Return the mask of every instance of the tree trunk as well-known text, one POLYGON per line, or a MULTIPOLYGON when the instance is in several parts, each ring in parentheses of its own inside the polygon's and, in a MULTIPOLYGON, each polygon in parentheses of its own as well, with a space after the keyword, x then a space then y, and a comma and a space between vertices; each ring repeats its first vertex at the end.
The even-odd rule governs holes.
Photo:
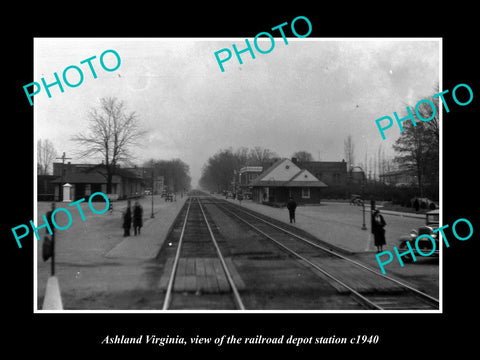
POLYGON ((423 176, 420 162, 417 162, 417 176, 419 191, 419 197, 423 198, 423 176))
POLYGON ((107 194, 112 194, 112 180, 113 176, 112 172, 108 169, 107 170, 107 190, 106 188, 107 194))

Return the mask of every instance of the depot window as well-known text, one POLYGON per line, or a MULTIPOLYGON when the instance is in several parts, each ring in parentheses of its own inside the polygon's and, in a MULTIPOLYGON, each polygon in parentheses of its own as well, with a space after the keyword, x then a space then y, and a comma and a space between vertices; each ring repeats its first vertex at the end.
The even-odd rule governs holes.
POLYGON ((302 198, 307 199, 311 198, 310 197, 310 188, 302 188, 302 198))

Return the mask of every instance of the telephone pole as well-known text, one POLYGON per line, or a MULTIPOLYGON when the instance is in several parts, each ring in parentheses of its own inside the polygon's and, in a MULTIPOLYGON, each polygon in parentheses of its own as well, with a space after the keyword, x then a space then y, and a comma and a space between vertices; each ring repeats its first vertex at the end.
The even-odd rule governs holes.
POLYGON ((61 159, 62 161, 61 177, 61 181, 63 184, 64 175, 63 177, 64 173, 64 166, 65 160, 73 159, 71 158, 66 157, 66 153, 64 151, 62 157, 58 157, 55 159, 61 159))
MULTIPOLYGON (((55 237, 56 239, 55 229, 53 229, 51 239, 51 276, 55 276, 55 237)), ((61 184, 59 187, 59 195, 60 197, 61 189, 62 184, 63 186, 64 176, 64 164, 65 160, 70 159, 72 158, 67 158, 65 153, 64 151, 62 157, 58 157, 55 159, 62 159, 61 180, 61 184)), ((50 209, 52 210, 47 213, 47 218, 50 219, 53 212, 55 208, 55 203, 52 203, 52 208, 50 209)))

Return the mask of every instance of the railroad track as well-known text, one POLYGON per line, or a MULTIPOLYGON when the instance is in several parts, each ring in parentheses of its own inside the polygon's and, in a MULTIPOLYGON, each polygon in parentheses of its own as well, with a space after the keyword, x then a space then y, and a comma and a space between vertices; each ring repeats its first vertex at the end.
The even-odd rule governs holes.
POLYGON ((336 252, 313 240, 297 234, 285 226, 278 225, 251 211, 223 200, 209 197, 202 197, 205 204, 214 204, 231 216, 255 231, 273 243, 283 251, 298 259, 326 280, 341 293, 349 294, 366 309, 381 310, 439 310, 439 300, 403 282, 381 273, 365 265, 336 252))
POLYGON ((233 309, 244 310, 245 308, 239 292, 238 285, 241 281, 231 261, 225 258, 223 253, 229 249, 222 249, 214 234, 208 217, 198 197, 190 197, 188 204, 182 214, 181 228, 176 229, 180 234, 176 243, 169 243, 170 248, 176 248, 174 256, 168 257, 166 261, 164 275, 160 281, 160 288, 165 287, 165 295, 163 303, 163 310, 174 309, 213 307, 217 309, 233 309))

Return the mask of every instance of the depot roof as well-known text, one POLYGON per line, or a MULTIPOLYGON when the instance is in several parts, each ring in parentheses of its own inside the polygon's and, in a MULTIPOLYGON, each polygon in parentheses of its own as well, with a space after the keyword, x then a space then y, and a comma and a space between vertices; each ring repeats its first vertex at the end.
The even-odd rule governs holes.
MULTIPOLYGON (((102 184, 106 183, 106 173, 104 165, 97 165, 95 166, 91 166, 87 168, 77 167, 79 168, 73 168, 72 167, 73 171, 69 171, 62 177, 60 176, 51 182, 53 183, 62 183, 67 182, 73 184, 77 183, 96 184, 102 184)), ((121 183, 123 178, 127 178, 140 180, 139 176, 128 170, 124 169, 117 168, 112 178, 112 183, 121 183)))
POLYGON ((250 182, 250 186, 288 187, 326 187, 328 186, 317 178, 306 169, 302 169, 290 160, 288 159, 280 159, 256 178, 250 182))

